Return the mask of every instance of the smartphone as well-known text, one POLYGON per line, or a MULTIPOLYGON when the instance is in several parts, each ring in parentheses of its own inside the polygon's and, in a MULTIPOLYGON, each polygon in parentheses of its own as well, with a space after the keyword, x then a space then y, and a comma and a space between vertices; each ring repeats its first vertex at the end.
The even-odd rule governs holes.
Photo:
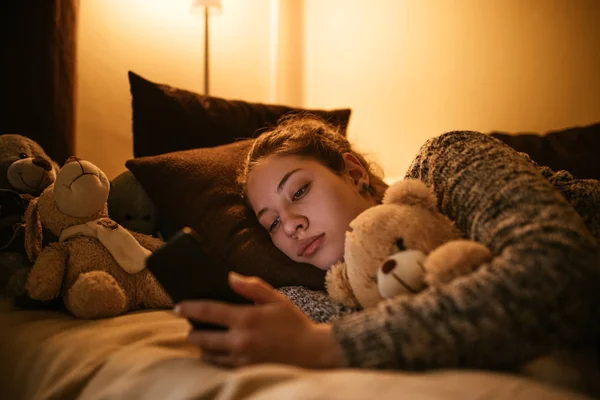
MULTIPOLYGON (((202 245, 197 233, 191 227, 184 227, 168 239, 166 243, 147 258, 146 265, 149 270, 172 299, 176 303, 186 300, 210 299, 239 304, 253 304, 252 302, 233 291, 230 287, 228 281, 228 275, 232 268, 224 259, 212 252, 202 245)), ((223 326, 189 320, 193 327, 198 330, 225 330, 223 326)))

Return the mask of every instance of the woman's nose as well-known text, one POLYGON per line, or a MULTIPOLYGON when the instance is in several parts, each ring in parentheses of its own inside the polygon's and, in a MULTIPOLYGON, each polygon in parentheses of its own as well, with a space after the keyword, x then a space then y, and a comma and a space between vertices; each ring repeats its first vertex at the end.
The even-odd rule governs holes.
POLYGON ((283 226, 284 230, 288 236, 292 236, 297 235, 299 231, 307 229, 307 221, 305 217, 298 215, 288 215, 283 222, 283 226))

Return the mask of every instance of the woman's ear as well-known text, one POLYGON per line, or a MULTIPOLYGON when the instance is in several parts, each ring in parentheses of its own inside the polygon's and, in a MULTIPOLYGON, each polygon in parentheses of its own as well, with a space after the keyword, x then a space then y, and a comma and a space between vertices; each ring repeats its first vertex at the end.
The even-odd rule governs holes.
POLYGON ((351 178, 353 183, 360 188, 364 186, 368 187, 370 185, 370 181, 368 171, 358 158, 354 154, 347 152, 342 155, 344 161, 345 167, 345 173, 351 178))

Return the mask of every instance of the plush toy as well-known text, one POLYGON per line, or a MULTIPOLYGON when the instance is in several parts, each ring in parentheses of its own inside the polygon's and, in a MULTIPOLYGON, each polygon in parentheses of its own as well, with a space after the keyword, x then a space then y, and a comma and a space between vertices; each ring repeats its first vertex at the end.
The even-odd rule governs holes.
POLYGON ((344 260, 328 270, 326 277, 326 288, 331 298, 349 307, 362 308, 372 307, 385 298, 403 294, 417 293, 430 285, 442 285, 457 277, 471 272, 484 262, 492 258, 491 252, 483 245, 463 238, 462 234, 449 219, 437 210, 435 194, 420 180, 407 179, 394 183, 385 193, 382 204, 369 208, 357 216, 350 224, 350 229, 346 234, 344 260))
POLYGON ((20 193, 28 193, 34 196, 38 196, 45 188, 54 182, 59 168, 56 162, 52 161, 50 158, 36 142, 26 137, 15 134, 2 134, 0 138, 0 188, 14 190, 20 193))
POLYGON ((31 298, 46 301, 61 296, 67 309, 76 317, 89 319, 115 316, 131 310, 142 308, 166 308, 172 306, 172 301, 145 266, 145 261, 152 251, 163 244, 161 240, 126 230, 108 217, 107 202, 110 186, 105 174, 93 164, 87 161, 71 158, 60 170, 54 184, 47 187, 39 197, 31 201, 25 214, 26 228, 25 246, 30 259, 35 262, 28 277, 26 289, 31 298), (42 240, 45 229, 60 239, 44 247, 42 240))
POLYGON ((25 281, 31 264, 27 258, 24 247, 24 230, 22 222, 23 216, 28 203, 34 196, 38 196, 46 187, 54 182, 59 168, 57 164, 49 157, 38 143, 24 136, 15 134, 1 134, 0 139, 0 293, 13 300, 25 298, 25 281))
MULTIPOLYGON (((448 218, 437 211, 435 194, 420 180, 405 179, 390 186, 384 195, 383 204, 369 208, 355 218, 350 224, 350 229, 346 236, 344 262, 336 263, 326 274, 326 285, 328 293, 332 299, 352 308, 368 308, 389 297, 416 293, 428 286, 442 285, 462 275, 470 273, 483 263, 491 260, 492 254, 484 245, 468 240, 462 239, 463 235, 448 218)), ((569 351, 556 351, 535 359, 516 368, 523 374, 537 379, 578 389, 598 386, 595 380, 599 373, 594 353, 576 353, 569 351)))
POLYGON ((157 219, 157 212, 153 203, 142 187, 140 183, 130 171, 125 171, 113 179, 110 183, 111 188, 108 199, 108 210, 109 214, 113 220, 129 230, 140 233, 153 236, 158 236, 157 219))

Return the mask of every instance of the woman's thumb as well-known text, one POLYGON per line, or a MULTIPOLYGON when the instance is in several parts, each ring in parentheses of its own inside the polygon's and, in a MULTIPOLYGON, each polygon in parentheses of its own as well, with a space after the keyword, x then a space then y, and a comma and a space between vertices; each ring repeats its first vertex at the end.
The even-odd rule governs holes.
POLYGON ((261 279, 257 277, 248 277, 232 271, 229 274, 229 283, 232 289, 239 294, 253 301, 258 304, 272 303, 273 302, 280 301, 286 298, 280 293, 275 291, 272 286, 271 286, 261 279))

